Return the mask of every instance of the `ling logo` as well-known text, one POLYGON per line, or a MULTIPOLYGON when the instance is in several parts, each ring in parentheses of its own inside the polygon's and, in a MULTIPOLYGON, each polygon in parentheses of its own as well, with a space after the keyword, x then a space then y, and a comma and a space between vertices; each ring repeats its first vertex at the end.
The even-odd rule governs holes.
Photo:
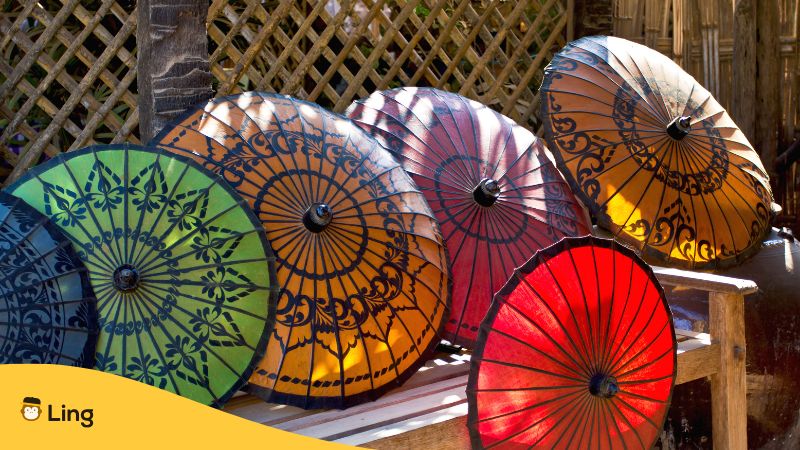
POLYGON ((25 420, 30 421, 34 421, 38 419, 41 414, 41 402, 39 398, 33 397, 26 397, 23 399, 23 403, 21 412, 25 420))
MULTIPOLYGON (((93 426, 93 409, 85 409, 81 410, 69 408, 62 404, 61 407, 60 416, 54 409, 52 404, 47 404, 47 422, 75 422, 80 421, 80 425, 85 428, 89 428, 93 426)), ((41 416, 43 411, 41 399, 34 397, 24 397, 21 413, 24 419, 28 421, 35 421, 41 416)))

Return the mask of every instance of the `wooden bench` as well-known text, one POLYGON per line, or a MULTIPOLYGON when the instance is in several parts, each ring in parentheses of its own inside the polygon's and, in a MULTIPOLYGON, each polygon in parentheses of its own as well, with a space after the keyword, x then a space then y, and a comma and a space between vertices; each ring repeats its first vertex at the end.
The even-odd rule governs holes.
MULTIPOLYGON (((465 390, 469 371, 469 353, 441 354, 431 360, 402 386, 388 393, 376 401, 343 410, 318 410, 308 411, 293 407, 266 403, 249 395, 239 396, 230 401, 225 410, 238 416, 280 429, 326 440, 378 449, 414 449, 418 448, 467 449, 470 445, 466 422, 467 407, 465 390)), ((757 291, 757 286, 751 281, 665 268, 653 268, 662 284, 706 291, 709 296, 709 334, 676 329, 678 360, 676 385, 711 376, 713 440, 716 448, 732 450, 747 449, 746 424, 745 347, 744 322, 744 295, 757 291)))

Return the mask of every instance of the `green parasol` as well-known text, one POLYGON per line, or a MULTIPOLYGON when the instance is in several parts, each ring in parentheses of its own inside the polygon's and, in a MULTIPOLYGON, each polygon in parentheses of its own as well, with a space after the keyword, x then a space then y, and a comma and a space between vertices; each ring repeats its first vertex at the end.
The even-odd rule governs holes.
POLYGON ((266 339, 274 324, 275 300, 273 295, 274 259, 260 223, 227 183, 186 158, 165 154, 155 149, 127 145, 95 146, 64 154, 32 170, 8 189, 50 218, 74 244, 78 254, 88 268, 90 280, 96 294, 100 331, 96 352, 96 368, 144 382, 206 404, 221 406, 247 379, 266 349, 266 339))

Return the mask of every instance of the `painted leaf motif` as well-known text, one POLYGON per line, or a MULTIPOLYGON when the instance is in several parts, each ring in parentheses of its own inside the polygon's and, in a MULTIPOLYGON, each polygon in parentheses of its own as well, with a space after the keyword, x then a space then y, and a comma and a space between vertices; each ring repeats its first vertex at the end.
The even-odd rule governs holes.
POLYGON ((84 191, 87 201, 93 202, 92 207, 101 211, 112 210, 119 206, 122 202, 124 198, 125 189, 119 176, 113 172, 110 168, 98 160, 94 164, 88 176, 84 187, 84 191))
POLYGON ((209 345, 217 347, 225 347, 246 345, 246 342, 238 326, 229 313, 218 308, 204 308, 196 310, 195 315, 190 322, 193 326, 192 330, 202 336, 208 339, 209 345))
POLYGON ((84 199, 79 197, 76 192, 54 184, 43 182, 45 213, 48 217, 59 225, 66 227, 75 227, 81 221, 87 218, 87 211, 84 199))
POLYGON ((189 231, 202 226, 208 207, 210 187, 205 189, 193 190, 175 195, 173 199, 169 201, 169 209, 167 213, 169 218, 170 223, 177 224, 178 229, 182 231, 189 231))
POLYGON ((236 233, 232 230, 215 226, 200 229, 192 240, 191 246, 195 251, 194 256, 196 260, 200 260, 206 263, 212 262, 218 263, 232 255, 244 237, 242 234, 236 233))
POLYGON ((136 208, 136 210, 151 213, 162 208, 167 201, 168 187, 165 176, 160 164, 155 162, 141 170, 138 174, 131 179, 130 186, 130 192, 132 199, 132 203, 136 208))
MULTIPOLYGON (((25 333, 13 337, 18 342, 50 342, 59 348, 71 332, 89 322, 100 325, 91 352, 70 356, 75 360, 183 395, 206 405, 221 406, 242 387, 267 344, 261 337, 272 330, 274 297, 270 289, 274 277, 273 258, 261 225, 226 182, 188 159, 175 157, 153 148, 124 145, 81 148, 36 167, 13 188, 29 196, 69 232, 64 243, 76 249, 75 261, 82 260, 90 270, 81 272, 97 295, 97 311, 86 312, 73 301, 63 321, 53 312, 43 315, 35 308, 16 308, 13 313, 30 322, 25 333), (65 330, 61 333, 44 332, 47 318, 65 330), (216 273, 216 267, 228 267, 236 271, 216 273), (212 272, 213 280, 201 280, 208 270, 212 272), (30 309, 29 319, 21 316, 30 309)), ((47 271, 23 271, 18 267, 3 267, 2 214, 0 210, 0 273, 21 283, 48 278, 47 271)), ((20 301, 33 306, 47 290, 64 289, 59 280, 15 292, 20 301)), ((54 266, 78 273, 79 268, 56 251, 49 252, 54 266)), ((5 265, 16 264, 20 254, 7 254, 5 265)), ((0 337, 0 363, 6 346, 0 337)), ((2 314, 3 285, 0 279, 0 310, 2 314)))

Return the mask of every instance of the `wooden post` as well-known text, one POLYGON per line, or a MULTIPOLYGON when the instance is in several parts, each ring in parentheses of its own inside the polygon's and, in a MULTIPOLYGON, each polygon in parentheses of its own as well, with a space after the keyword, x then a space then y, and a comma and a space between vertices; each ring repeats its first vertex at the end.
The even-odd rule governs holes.
POLYGON ((756 77, 757 73, 756 44, 757 39, 756 20, 756 0, 736 0, 734 7, 734 36, 732 69, 733 67, 733 90, 736 100, 732 102, 730 111, 733 119, 748 139, 755 143, 756 99, 756 77))
POLYGON ((763 163, 771 178, 776 180, 776 174, 774 163, 777 156, 782 104, 780 88, 783 83, 779 41, 780 25, 778 0, 761 1, 756 8, 757 22, 757 58, 758 62, 757 75, 757 107, 751 112, 756 115, 755 130, 755 148, 759 153, 763 163))
POLYGON ((747 416, 745 358, 744 296, 739 293, 710 292, 709 297, 709 329, 712 340, 718 342, 721 348, 720 355, 720 371, 711 377, 712 403, 712 429, 714 448, 730 450, 747 450, 747 416))
POLYGON ((575 0, 568 0, 567 3, 567 30, 566 34, 567 38, 567 43, 575 39, 575 0))
POLYGON ((140 136, 143 142, 150 140, 166 123, 192 105, 209 99, 212 95, 206 26, 209 4, 208 0, 138 0, 138 15, 137 43, 138 49, 137 82, 139 97, 140 136))
MULTIPOLYGON (((686 68, 684 60, 684 19, 685 15, 684 12, 686 5, 686 0, 674 0, 672 5, 673 49, 672 47, 673 59, 679 66, 686 68)), ((689 58, 687 54, 687 61, 689 58)))

